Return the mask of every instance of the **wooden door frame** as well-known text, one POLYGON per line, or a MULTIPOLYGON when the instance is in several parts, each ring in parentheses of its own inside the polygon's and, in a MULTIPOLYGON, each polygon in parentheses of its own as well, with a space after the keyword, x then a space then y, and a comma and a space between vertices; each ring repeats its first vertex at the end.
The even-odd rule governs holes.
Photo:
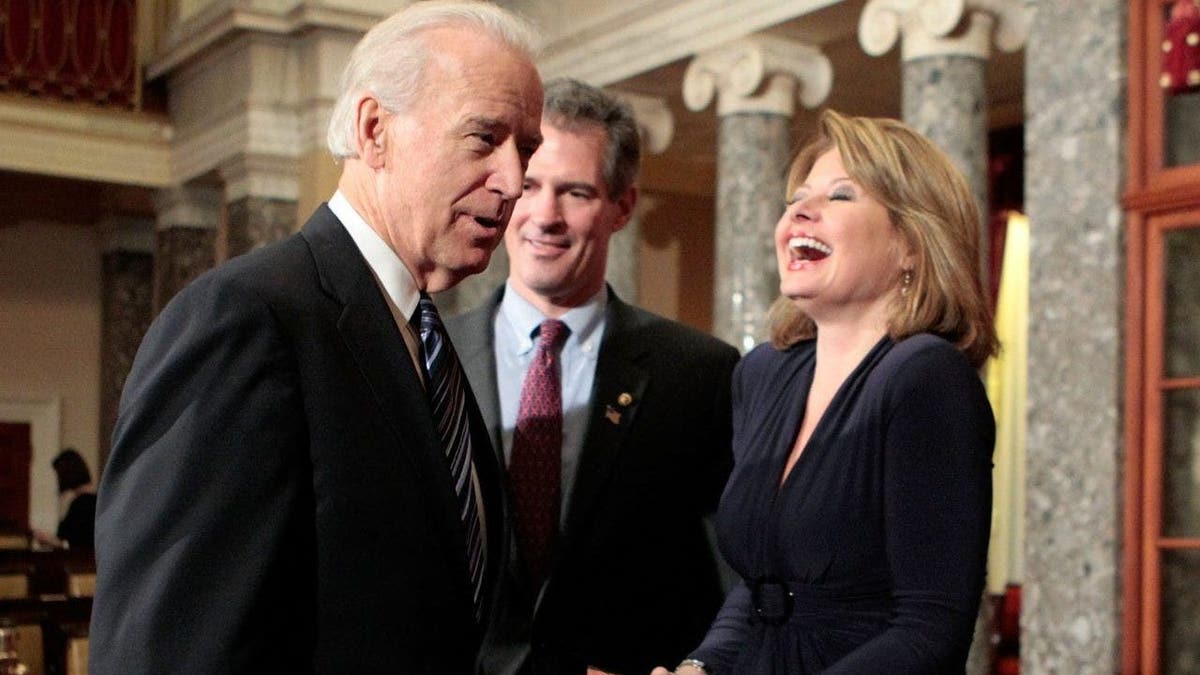
POLYGON ((1124 205, 1126 226, 1126 274, 1124 424, 1125 461, 1122 572, 1122 672, 1150 675, 1159 672, 1161 580, 1159 576, 1162 483, 1162 313, 1162 231, 1181 220, 1200 223, 1200 164, 1164 167, 1164 93, 1159 83, 1165 10, 1173 0, 1128 0, 1127 172, 1124 205))

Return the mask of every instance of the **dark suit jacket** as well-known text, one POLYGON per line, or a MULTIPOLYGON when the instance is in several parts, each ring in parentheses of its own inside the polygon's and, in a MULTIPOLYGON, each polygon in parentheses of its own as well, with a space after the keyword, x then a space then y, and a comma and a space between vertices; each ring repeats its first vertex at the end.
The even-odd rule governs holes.
MULTIPOLYGON (((310 672, 467 673, 471 668, 482 636, 473 619, 463 531, 448 467, 420 381, 382 293, 348 233, 324 205, 296 235, 207 272, 173 299, 147 332, 124 389, 111 455, 99 492, 96 596, 90 634, 91 673, 151 673, 310 672)), ((487 511, 490 587, 498 570, 504 527, 497 465, 473 398, 468 396, 477 468, 487 511)))
MULTIPOLYGON (((716 563, 706 534, 704 516, 714 510, 731 465, 730 376, 739 354, 733 348, 710 336, 623 303, 611 293, 596 372, 588 427, 557 556, 540 599, 530 587, 511 537, 498 611, 481 654, 482 673, 582 673, 587 664, 613 672, 643 675, 657 664, 674 665, 701 641, 723 599, 716 563), (527 659, 532 644, 533 658, 518 671, 513 665, 527 659), (623 392, 633 397, 629 406, 619 403, 623 392)), ((503 287, 483 307, 447 322, 498 452, 501 446, 492 318, 503 294, 503 287)))

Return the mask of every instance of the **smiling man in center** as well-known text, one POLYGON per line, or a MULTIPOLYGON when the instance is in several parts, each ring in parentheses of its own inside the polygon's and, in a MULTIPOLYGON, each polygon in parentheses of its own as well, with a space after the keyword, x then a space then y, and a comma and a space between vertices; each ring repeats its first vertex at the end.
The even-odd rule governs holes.
POLYGON ((481 660, 488 675, 582 673, 588 668, 621 673, 646 673, 655 663, 680 659, 709 623, 723 597, 703 518, 714 510, 730 467, 730 376, 739 353, 718 339, 626 304, 604 283, 609 239, 629 222, 637 199, 636 178, 640 153, 637 126, 628 105, 600 90, 568 79, 547 83, 541 130, 544 142, 531 159, 505 240, 511 268, 507 282, 481 307, 447 323, 508 476, 515 525, 497 607, 501 608, 485 639, 481 660))

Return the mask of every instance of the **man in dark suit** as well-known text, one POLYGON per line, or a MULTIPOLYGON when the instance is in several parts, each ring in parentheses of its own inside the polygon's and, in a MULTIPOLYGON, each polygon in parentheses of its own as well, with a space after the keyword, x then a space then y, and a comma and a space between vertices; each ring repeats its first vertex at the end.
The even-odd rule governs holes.
POLYGON ((505 242, 511 265, 509 279, 483 307, 448 322, 510 481, 514 532, 501 590, 502 606, 485 640, 481 661, 484 674, 583 674, 587 668, 620 673, 647 673, 657 663, 678 661, 704 634, 722 599, 718 572, 703 520, 715 507, 730 466, 730 375, 738 356, 736 350, 715 338, 623 303, 604 282, 608 239, 626 224, 634 210, 639 152, 636 123, 627 105, 600 90, 565 79, 547 85, 541 130, 545 141, 531 161, 505 242), (552 405, 545 407, 544 382, 550 382, 552 405))
POLYGON ((329 148, 345 161, 337 192, 293 237, 231 261, 197 279, 163 310, 143 342, 124 390, 111 456, 100 490, 97 538, 98 581, 90 638, 92 673, 470 673, 489 615, 506 537, 499 469, 476 405, 427 296, 484 269, 511 216, 528 160, 540 141, 541 84, 528 50, 529 29, 504 11, 483 3, 417 3, 368 31, 351 56, 330 124, 329 148))

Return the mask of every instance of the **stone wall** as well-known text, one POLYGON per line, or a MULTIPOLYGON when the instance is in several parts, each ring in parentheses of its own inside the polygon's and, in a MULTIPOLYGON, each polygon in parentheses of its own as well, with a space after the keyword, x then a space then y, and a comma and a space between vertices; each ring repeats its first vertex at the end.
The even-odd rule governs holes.
POLYGON ((1032 673, 1112 673, 1117 670, 1120 647, 1120 580, 1122 508, 1123 317, 1124 237, 1120 198, 1123 188, 1127 16, 1124 0, 1038 0, 1026 53, 1026 207, 1031 223, 1028 367, 1026 561, 1022 617, 1022 671, 1032 673))

